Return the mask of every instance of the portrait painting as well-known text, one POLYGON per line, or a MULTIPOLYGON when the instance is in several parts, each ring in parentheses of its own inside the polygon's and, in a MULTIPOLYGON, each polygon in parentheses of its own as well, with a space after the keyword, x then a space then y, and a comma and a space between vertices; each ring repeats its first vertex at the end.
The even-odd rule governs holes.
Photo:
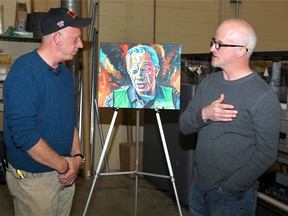
POLYGON ((180 94, 181 72, 181 50, 182 48, 180 44, 146 44, 124 43, 106 43, 100 43, 99 66, 98 89, 98 107, 126 108, 145 109, 157 109, 180 110, 180 94))

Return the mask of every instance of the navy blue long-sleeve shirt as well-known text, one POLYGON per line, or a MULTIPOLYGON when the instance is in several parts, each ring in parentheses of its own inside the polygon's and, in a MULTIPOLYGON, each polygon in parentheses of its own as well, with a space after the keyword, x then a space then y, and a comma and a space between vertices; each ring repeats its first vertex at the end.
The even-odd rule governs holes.
POLYGON ((252 73, 240 79, 232 81, 224 80, 222 71, 210 75, 201 82, 193 99, 180 117, 179 123, 181 131, 185 134, 198 133, 196 150, 194 175, 196 184, 204 191, 220 187, 223 192, 228 195, 232 195, 246 190, 258 181, 257 180, 269 167, 276 159, 279 139, 280 119, 280 104, 276 94, 264 80, 255 72, 252 73), (237 116, 232 122, 216 122, 210 121, 204 122, 201 113, 203 108, 219 98, 222 93, 225 97, 224 104, 232 104, 238 112, 237 116))
POLYGON ((69 156, 72 148, 74 129, 75 125, 74 86, 73 75, 61 63, 58 68, 59 75, 55 74, 48 64, 38 55, 37 50, 33 52, 23 55, 14 62, 8 74, 4 84, 3 94, 4 106, 4 138, 7 150, 7 158, 14 168, 36 173, 34 172, 41 172, 50 171, 52 169, 37 162, 28 155, 26 151, 33 147, 42 138, 47 142, 49 146, 62 156, 69 156))

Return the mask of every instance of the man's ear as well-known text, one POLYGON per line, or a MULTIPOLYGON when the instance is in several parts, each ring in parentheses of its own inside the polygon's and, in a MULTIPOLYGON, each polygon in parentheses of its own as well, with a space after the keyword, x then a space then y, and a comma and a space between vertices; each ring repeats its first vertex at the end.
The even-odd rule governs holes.
POLYGON ((239 47, 237 50, 237 54, 239 58, 241 58, 245 55, 247 51, 245 47, 239 47))
POLYGON ((60 32, 55 32, 52 37, 53 37, 53 40, 56 45, 59 45, 60 41, 60 39, 62 35, 60 32))
POLYGON ((156 74, 156 78, 158 75, 160 70, 160 66, 159 65, 155 67, 156 74))

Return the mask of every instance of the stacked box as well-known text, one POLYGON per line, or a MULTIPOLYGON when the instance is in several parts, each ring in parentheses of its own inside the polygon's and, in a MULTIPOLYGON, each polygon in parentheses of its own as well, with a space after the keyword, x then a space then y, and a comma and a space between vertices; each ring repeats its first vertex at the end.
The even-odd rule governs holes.
POLYGON ((55 0, 51 1, 53 0, 47 1, 35 0, 31 2, 31 6, 32 12, 49 12, 47 11, 51 8, 54 8, 61 7, 61 1, 59 0, 55 0))
POLYGON ((26 27, 27 15, 27 8, 26 3, 22 3, 16 2, 16 6, 15 21, 15 27, 16 31, 25 31, 26 27))
POLYGON ((11 66, 12 61, 11 57, 7 54, 3 53, 0 53, 0 81, 4 81, 8 73, 11 66))

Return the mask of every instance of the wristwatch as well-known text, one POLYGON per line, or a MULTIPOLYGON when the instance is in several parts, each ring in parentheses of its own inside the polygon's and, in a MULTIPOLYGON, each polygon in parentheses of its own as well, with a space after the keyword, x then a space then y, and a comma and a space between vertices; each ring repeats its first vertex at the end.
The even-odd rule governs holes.
POLYGON ((80 153, 76 153, 78 154, 73 155, 73 157, 81 157, 82 161, 82 163, 83 165, 85 161, 85 157, 80 153))

